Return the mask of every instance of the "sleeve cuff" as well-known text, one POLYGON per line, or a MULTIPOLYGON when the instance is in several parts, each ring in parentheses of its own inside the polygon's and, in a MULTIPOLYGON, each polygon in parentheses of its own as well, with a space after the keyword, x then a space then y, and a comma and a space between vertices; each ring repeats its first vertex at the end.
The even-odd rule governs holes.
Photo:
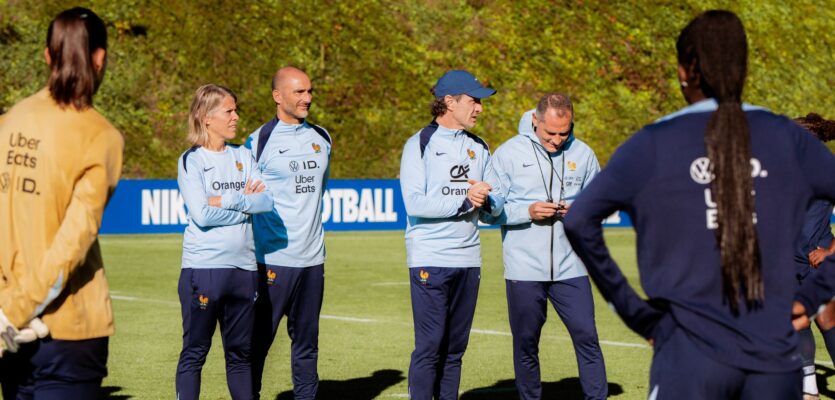
POLYGON ((814 305, 816 302, 812 298, 802 291, 799 291, 795 296, 795 301, 800 302, 804 306, 805 310, 805 314, 810 318, 817 313, 819 306, 814 305))
POLYGON ((457 214, 458 216, 463 215, 472 211, 474 207, 473 206, 469 199, 470 198, 465 198, 462 204, 459 208, 457 214))
POLYGON ((241 211, 242 207, 243 200, 243 196, 236 192, 231 192, 221 195, 221 208, 231 210, 237 211, 241 211))

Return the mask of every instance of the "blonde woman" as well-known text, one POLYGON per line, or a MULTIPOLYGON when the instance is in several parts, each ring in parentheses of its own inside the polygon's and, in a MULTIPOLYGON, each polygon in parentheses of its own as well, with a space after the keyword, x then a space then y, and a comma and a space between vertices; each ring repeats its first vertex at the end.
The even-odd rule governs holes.
POLYGON ((224 87, 210 84, 200 87, 195 93, 189 115, 188 140, 194 145, 181 156, 178 163, 178 184, 188 210, 189 222, 184 234, 182 268, 178 289, 183 319, 183 344, 176 375, 177 398, 182 400, 199 398, 201 370, 209 351, 216 324, 220 323, 226 362, 228 388, 233 399, 248 399, 252 397, 250 351, 257 286, 257 271, 250 214, 272 211, 273 197, 254 176, 252 158, 248 149, 225 142, 235 137, 238 118, 235 93, 224 87))

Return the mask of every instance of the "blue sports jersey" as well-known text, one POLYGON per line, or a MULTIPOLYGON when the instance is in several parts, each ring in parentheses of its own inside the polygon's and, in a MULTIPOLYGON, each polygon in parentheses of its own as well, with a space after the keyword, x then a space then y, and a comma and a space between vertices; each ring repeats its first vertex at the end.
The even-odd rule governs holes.
POLYGON ((813 200, 807 209, 802 229, 798 241, 798 246, 796 256, 796 262, 809 265, 808 254, 819 247, 822 248, 829 248, 834 238, 831 229, 830 222, 833 211, 833 203, 823 200, 813 200))
POLYGON ((800 361, 796 352, 797 338, 791 323, 792 302, 796 293, 793 264, 796 242, 806 207, 812 196, 835 200, 835 159, 828 149, 788 118, 761 109, 744 106, 751 135, 751 173, 754 179, 756 223, 765 293, 763 305, 749 310, 742 299, 739 315, 734 315, 723 297, 721 267, 715 234, 717 215, 710 184, 713 178, 706 153, 704 135, 709 119, 718 106, 714 100, 708 99, 694 104, 671 116, 645 127, 620 146, 606 167, 580 195, 567 215, 565 226, 570 240, 601 292, 630 327, 645 338, 652 338, 670 323, 686 332, 704 354, 727 365, 752 371, 783 372, 800 369, 800 361), (603 240, 601 221, 616 210, 624 210, 631 216, 637 236, 637 254, 641 285, 650 300, 644 300, 633 290, 610 255, 603 240))
POLYGON ((556 281, 570 279, 586 275, 585 267, 573 251, 564 232, 562 219, 552 223, 532 223, 528 207, 538 201, 546 201, 549 197, 556 203, 562 198, 569 206, 600 170, 599 163, 591 148, 572 134, 564 145, 555 153, 549 153, 541 146, 532 126, 532 110, 525 113, 521 120, 518 135, 508 140, 497 149, 490 161, 500 182, 487 182, 501 189, 495 192, 505 197, 502 214, 492 223, 501 224, 505 279, 525 281, 556 281))
POLYGON ((184 234, 182 268, 238 268, 256 271, 252 224, 250 214, 270 211, 272 204, 272 193, 268 190, 258 194, 242 195, 247 179, 259 179, 253 168, 252 158, 248 149, 228 144, 223 152, 213 152, 201 147, 193 147, 181 155, 178 162, 178 185, 188 211, 189 222, 184 234), (221 196, 221 208, 208 206, 208 197, 221 196))
MULTIPOLYGON (((329 163, 331 151, 331 137, 323 128, 304 122, 300 124, 287 124, 275 118, 266 125, 269 134, 268 139, 262 146, 263 150, 256 164, 261 177, 273 193, 274 203, 272 211, 254 216, 254 223, 257 261, 262 263, 279 266, 304 268, 323 264, 325 260, 324 231, 322 225, 322 200, 329 173, 329 163)), ((246 146, 252 149, 253 157, 257 157, 261 128, 251 134, 246 146)))
MULTIPOLYGON (((410 268, 430 266, 468 268, 481 266, 480 242, 478 228, 478 212, 467 198, 468 179, 480 181, 494 173, 489 165, 490 154, 487 144, 475 135, 463 130, 448 129, 434 122, 408 139, 404 147, 400 168, 400 184, 407 215, 406 241, 407 263, 410 268)), ((500 204, 496 204, 495 198, 492 194, 487 209, 500 209, 500 204)))

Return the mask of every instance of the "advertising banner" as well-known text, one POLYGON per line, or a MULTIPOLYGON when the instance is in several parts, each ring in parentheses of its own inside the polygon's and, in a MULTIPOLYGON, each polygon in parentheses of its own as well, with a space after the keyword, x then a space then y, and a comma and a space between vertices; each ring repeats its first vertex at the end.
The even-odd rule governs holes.
MULTIPOLYGON (((405 230, 407 217, 401 195, 399 181, 395 179, 344 180, 337 179, 328 181, 328 188, 323 195, 323 222, 326 231, 397 230, 405 230)), ((179 192, 176 180, 121 180, 105 212, 100 233, 109 234, 178 233, 183 232, 188 221, 187 211, 182 197, 179 192)), ((632 226, 626 213, 617 213, 606 219, 604 226, 632 226)))

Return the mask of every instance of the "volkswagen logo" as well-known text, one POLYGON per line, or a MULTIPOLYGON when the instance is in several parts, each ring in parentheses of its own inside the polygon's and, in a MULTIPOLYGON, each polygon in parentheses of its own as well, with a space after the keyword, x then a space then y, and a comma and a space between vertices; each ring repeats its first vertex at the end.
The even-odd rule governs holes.
POLYGON ((299 169, 299 163, 296 161, 292 161, 289 163, 289 167, 292 172, 297 172, 299 169))
POLYGON ((701 184, 709 184, 713 180, 714 176, 711 170, 710 164, 710 160, 706 157, 701 157, 694 160, 691 164, 690 169, 690 173, 691 177, 696 183, 701 184))

